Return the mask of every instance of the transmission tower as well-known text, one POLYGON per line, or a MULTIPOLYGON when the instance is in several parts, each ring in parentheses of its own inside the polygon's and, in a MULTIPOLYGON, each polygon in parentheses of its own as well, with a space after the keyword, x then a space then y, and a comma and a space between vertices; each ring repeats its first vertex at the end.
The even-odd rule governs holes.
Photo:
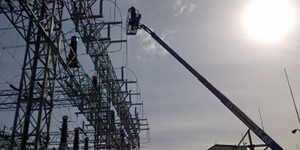
MULTIPOLYGON (((13 126, 10 134, 6 134, 5 141, 8 141, 10 149, 32 149, 36 150, 43 149, 48 149, 51 143, 57 143, 57 134, 51 131, 52 113, 54 108, 62 106, 75 107, 79 110, 77 114, 82 114, 93 129, 87 131, 83 131, 88 138, 94 149, 140 149, 140 135, 141 131, 149 131, 147 119, 139 113, 136 108, 142 105, 142 102, 135 103, 131 98, 140 94, 137 92, 133 92, 129 89, 130 84, 136 84, 136 81, 129 81, 124 78, 124 67, 121 68, 121 75, 118 77, 110 59, 108 49, 111 44, 127 42, 124 40, 115 40, 111 39, 111 27, 117 25, 122 26, 122 21, 106 22, 103 18, 103 0, 87 0, 83 1, 71 0, 0 0, 0 13, 4 14, 21 36, 26 43, 25 52, 20 82, 18 87, 10 85, 13 90, 1 90, 0 95, 1 109, 15 109, 15 114, 13 126), (84 69, 77 57, 77 37, 72 37, 71 41, 63 31, 63 16, 69 16, 74 23, 75 29, 84 44, 96 71, 96 75, 91 79, 84 69), (93 11, 96 6, 100 10, 95 15, 93 11), (68 14, 63 14, 63 10, 67 10, 68 14)), ((72 139, 68 138, 68 142, 71 143, 72 139)))

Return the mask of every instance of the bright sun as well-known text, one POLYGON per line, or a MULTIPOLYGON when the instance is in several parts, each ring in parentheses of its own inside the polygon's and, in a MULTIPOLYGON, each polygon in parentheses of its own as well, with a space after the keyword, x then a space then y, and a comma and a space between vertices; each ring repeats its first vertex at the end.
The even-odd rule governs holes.
POLYGON ((274 42, 280 39, 290 31, 294 24, 295 20, 295 15, 290 4, 285 0, 255 0, 247 7, 243 17, 243 22, 245 27, 247 31, 251 36, 253 38, 263 42, 274 42))

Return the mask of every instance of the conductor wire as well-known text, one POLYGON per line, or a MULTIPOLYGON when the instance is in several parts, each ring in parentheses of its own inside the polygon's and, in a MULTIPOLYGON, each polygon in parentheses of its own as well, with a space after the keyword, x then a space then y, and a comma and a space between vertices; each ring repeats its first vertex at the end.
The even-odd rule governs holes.
POLYGON ((289 80, 286 69, 284 68, 285 73, 288 84, 290 91, 291 96, 294 104, 294 106, 297 116, 299 123, 300 126, 300 119, 296 104, 293 94, 291 86, 289 80))

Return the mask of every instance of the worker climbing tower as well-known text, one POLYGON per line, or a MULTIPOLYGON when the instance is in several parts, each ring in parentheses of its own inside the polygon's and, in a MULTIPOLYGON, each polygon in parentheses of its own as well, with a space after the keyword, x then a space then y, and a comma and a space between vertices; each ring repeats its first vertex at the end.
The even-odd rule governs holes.
POLYGON ((24 49, 25 53, 19 85, 18 86, 8 83, 12 90, 1 90, 0 95, 1 109, 15 109, 15 113, 11 133, 6 136, 5 140, 9 145, 9 149, 32 149, 36 150, 43 149, 48 149, 51 145, 57 148, 62 135, 58 133, 52 132, 51 123, 54 121, 52 115, 56 108, 65 107, 76 108, 76 115, 84 117, 86 122, 81 127, 74 130, 68 130, 69 135, 74 135, 66 137, 64 133, 62 147, 75 143, 79 146, 78 141, 82 141, 81 145, 95 149, 140 149, 140 135, 142 131, 149 132, 147 120, 142 114, 141 109, 142 101, 134 101, 133 98, 139 95, 139 91, 130 90, 131 85, 136 85, 137 81, 126 80, 124 73, 127 67, 121 66, 119 76, 116 72, 109 54, 109 47, 114 44, 121 44, 127 42, 126 39, 113 39, 112 32, 115 26, 122 27, 122 21, 108 21, 105 17, 103 0, 55 0, 51 1, 37 0, 0 0, 0 14, 6 17, 25 41, 26 45, 24 49), (95 72, 92 78, 85 70, 79 59, 79 40, 81 40, 93 64, 95 72), (72 36, 68 35, 65 31, 64 21, 68 21, 68 29, 71 21, 75 30, 72 36), (78 134, 85 136, 85 141, 78 139, 78 134), (138 107, 141 111, 135 111, 138 107))

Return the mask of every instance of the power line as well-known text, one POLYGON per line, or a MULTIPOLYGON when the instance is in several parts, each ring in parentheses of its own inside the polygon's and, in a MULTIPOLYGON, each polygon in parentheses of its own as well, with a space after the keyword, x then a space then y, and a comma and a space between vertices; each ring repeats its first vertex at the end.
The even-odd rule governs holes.
MULTIPOLYGON (((26 47, 26 45, 18 45, 14 46, 6 46, 0 47, 0 49, 5 50, 9 49, 13 49, 22 47, 26 47)), ((1 43, 1 45, 2 45, 2 44, 1 43)))
POLYGON ((12 27, 10 28, 11 23, 10 23, 7 28, 1 28, 0 30, 5 30, 0 36, 1 38, 4 34, 5 35, 6 32, 10 29, 14 29, 14 27, 12 27))
POLYGON ((293 101, 295 109, 297 116, 298 122, 299 120, 299 126, 300 124, 300 119, 298 111, 295 100, 293 94, 291 86, 289 80, 286 69, 284 68, 285 73, 288 84, 290 91, 291 97, 293 101))
POLYGON ((12 24, 9 24, 9 26, 5 28, 0 28, 0 32, 1 30, 5 30, 6 32, 6 30, 15 29, 15 27, 8 27, 12 24))

